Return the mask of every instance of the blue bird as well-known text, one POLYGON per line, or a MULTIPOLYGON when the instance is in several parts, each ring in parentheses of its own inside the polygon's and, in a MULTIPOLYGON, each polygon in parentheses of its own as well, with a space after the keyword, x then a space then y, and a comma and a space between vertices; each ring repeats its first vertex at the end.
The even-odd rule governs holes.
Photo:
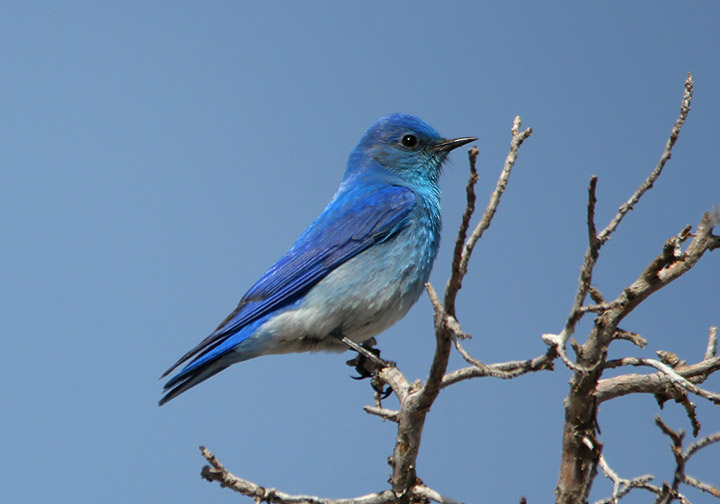
POLYGON ((348 349, 343 337, 357 343, 366 342, 401 319, 419 298, 428 279, 439 246, 441 222, 438 177, 448 152, 477 139, 468 137, 445 140, 430 126, 415 116, 404 114, 392 114, 377 121, 365 134, 350 155, 342 182, 331 201, 322 213, 303 233, 288 252, 269 269, 241 299, 236 309, 206 338, 179 359, 162 377, 190 359, 188 364, 165 384, 161 405, 233 364, 263 355, 325 350, 338 352, 348 349))

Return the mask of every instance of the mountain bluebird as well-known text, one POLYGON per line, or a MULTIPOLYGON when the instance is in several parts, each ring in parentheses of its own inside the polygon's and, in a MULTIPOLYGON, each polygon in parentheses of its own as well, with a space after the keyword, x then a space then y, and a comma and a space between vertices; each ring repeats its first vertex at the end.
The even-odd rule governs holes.
POLYGON ((401 319, 418 299, 428 278, 438 249, 441 228, 438 180, 442 165, 450 151, 475 140, 468 137, 446 140, 419 118, 405 114, 392 114, 381 119, 368 130, 350 155, 342 182, 333 198, 323 212, 303 233, 288 252, 271 267, 243 297, 234 311, 205 339, 179 359, 162 377, 166 376, 182 363, 191 360, 182 370, 165 384, 161 405, 233 364, 263 355, 310 351, 343 351, 349 347, 341 339, 356 343, 366 342, 401 319))

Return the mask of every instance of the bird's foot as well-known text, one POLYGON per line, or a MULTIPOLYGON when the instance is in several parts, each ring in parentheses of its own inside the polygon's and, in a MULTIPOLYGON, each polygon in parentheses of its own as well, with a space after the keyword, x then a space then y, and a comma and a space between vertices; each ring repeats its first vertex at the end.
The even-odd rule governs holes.
POLYGON ((360 346, 344 337, 340 339, 351 348, 359 353, 357 356, 350 360, 346 364, 354 368, 359 375, 350 377, 357 380, 371 378, 371 387, 379 394, 381 399, 387 398, 393 391, 390 387, 385 388, 383 382, 378 378, 377 373, 382 369, 386 367, 395 367, 395 362, 385 360, 380 358, 380 350, 372 346, 376 343, 374 339, 368 340, 360 346))

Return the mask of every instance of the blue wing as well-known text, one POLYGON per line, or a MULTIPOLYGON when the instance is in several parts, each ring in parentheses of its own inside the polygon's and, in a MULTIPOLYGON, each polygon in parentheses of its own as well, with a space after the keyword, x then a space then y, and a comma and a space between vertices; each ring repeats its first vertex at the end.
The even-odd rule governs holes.
POLYGON ((391 238, 406 226, 406 218, 416 202, 416 197, 411 190, 398 186, 364 187, 342 192, 301 236, 285 256, 275 263, 243 297, 234 311, 208 337, 178 360, 163 376, 166 376, 182 363, 194 357, 184 370, 165 385, 166 389, 179 382, 186 373, 223 355, 253 333, 241 330, 279 307, 294 302, 338 266, 377 243, 391 238))

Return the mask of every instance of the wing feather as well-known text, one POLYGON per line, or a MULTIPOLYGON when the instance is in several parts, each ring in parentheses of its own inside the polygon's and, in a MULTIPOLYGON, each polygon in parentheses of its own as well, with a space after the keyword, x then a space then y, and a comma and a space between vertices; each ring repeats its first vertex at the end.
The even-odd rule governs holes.
POLYGON ((234 311, 219 325, 217 329, 194 348, 181 357, 163 376, 167 375, 184 362, 194 357, 187 368, 220 345, 224 347, 213 359, 235 347, 221 344, 246 326, 281 306, 295 301, 334 269, 376 243, 390 239, 405 226, 407 217, 417 201, 412 190, 398 186, 382 186, 351 191, 338 195, 284 256, 273 265, 243 297, 234 311))

